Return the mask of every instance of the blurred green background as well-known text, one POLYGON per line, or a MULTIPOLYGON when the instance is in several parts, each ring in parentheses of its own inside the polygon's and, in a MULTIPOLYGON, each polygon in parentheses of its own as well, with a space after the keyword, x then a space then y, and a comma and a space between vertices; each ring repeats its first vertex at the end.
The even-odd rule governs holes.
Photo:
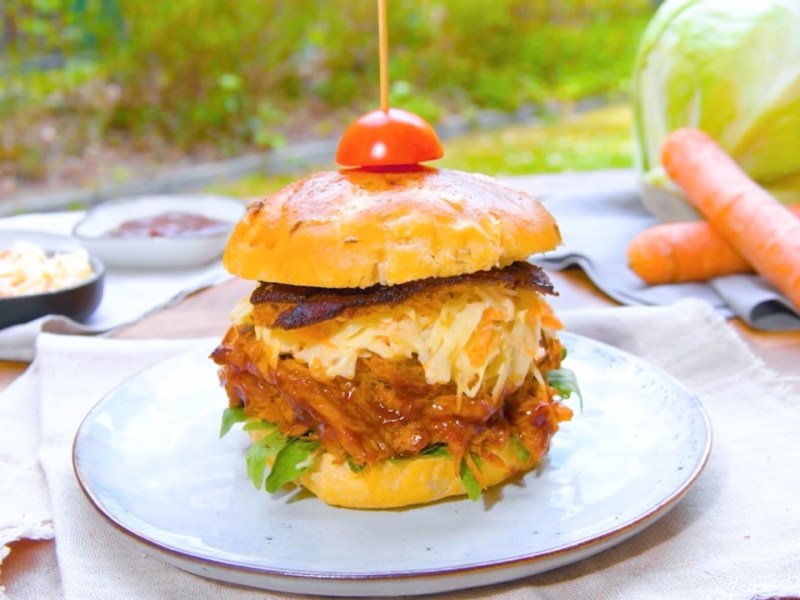
MULTIPOLYGON (((0 8, 0 195, 34 184, 87 186, 139 177, 166 168, 280 148, 299 141, 335 137, 352 119, 378 105, 377 8, 372 0, 282 1, 172 0, 166 3, 137 0, 6 0, 0 8)), ((478 123, 487 110, 538 117, 533 124, 517 124, 489 132, 478 130, 446 142, 443 165, 500 174, 630 166, 630 117, 626 97, 637 42, 654 10, 652 2, 640 0, 389 0, 390 104, 416 112, 437 125, 458 116, 462 123, 478 123), (590 113, 575 111, 589 100, 606 108, 590 113)), ((238 185, 243 194, 266 184, 259 175, 238 185)))

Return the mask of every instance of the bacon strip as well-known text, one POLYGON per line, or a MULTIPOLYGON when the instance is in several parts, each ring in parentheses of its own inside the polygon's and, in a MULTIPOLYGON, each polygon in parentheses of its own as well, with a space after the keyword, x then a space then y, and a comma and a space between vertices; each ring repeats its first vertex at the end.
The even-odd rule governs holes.
POLYGON ((347 309, 362 308, 381 304, 392 305, 398 304, 417 294, 447 286, 464 283, 493 283, 512 288, 532 288, 544 294, 557 295, 546 273, 539 267, 523 261, 518 261, 502 269, 495 269, 441 278, 432 277, 392 286, 378 285, 363 289, 347 288, 340 289, 299 286, 262 282, 251 295, 251 304, 273 303, 290 305, 277 315, 270 327, 290 330, 333 319, 347 309))

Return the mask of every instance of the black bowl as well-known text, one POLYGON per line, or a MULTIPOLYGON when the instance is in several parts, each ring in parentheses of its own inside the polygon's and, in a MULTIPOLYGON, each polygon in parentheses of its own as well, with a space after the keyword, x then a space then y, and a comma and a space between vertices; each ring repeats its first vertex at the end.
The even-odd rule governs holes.
MULTIPOLYGON (((105 268, 102 262, 94 257, 90 257, 94 275, 76 286, 44 293, 4 298, 0 298, 0 329, 14 325, 31 321, 47 315, 62 315, 79 322, 85 321, 97 308, 102 300, 105 280, 105 268)), ((46 247, 47 252, 54 249, 46 247)), ((55 250, 61 251, 62 247, 55 250)))

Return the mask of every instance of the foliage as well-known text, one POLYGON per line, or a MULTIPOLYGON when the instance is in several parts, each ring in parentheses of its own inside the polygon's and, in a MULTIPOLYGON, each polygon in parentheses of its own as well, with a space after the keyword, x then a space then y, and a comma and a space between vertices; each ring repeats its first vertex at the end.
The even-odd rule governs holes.
MULTIPOLYGON (((119 139, 146 148, 159 143, 175 144, 188 151, 209 148, 223 156, 248 149, 280 146, 287 138, 315 136, 337 131, 356 114, 376 107, 378 72, 375 2, 364 0, 310 0, 306 2, 251 0, 172 0, 168 2, 143 2, 139 0, 17 0, 0 9, 0 45, 12 58, 0 66, 9 74, 0 85, 0 116, 6 124, 0 140, 0 151, 13 158, 33 147, 43 158, 54 146, 40 135, 42 122, 51 122, 63 151, 76 152, 99 140, 119 139), (59 68, 42 71, 33 62, 43 57, 60 57, 59 68)), ((392 103, 435 121, 454 111, 462 113, 481 108, 508 110, 552 99, 571 100, 588 96, 618 94, 626 89, 637 41, 652 11, 646 0, 496 0, 490 3, 478 0, 393 0, 390 4, 390 74, 392 103)))

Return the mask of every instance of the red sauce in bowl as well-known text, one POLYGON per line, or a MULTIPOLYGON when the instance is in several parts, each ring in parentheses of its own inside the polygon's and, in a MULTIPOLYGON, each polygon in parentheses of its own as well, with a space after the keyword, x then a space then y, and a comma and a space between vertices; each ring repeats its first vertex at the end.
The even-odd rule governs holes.
POLYGON ((140 238, 165 238, 188 237, 211 235, 223 233, 230 229, 232 223, 225 221, 209 218, 199 214, 180 211, 169 211, 157 215, 124 221, 116 227, 104 233, 102 237, 123 239, 140 238))

